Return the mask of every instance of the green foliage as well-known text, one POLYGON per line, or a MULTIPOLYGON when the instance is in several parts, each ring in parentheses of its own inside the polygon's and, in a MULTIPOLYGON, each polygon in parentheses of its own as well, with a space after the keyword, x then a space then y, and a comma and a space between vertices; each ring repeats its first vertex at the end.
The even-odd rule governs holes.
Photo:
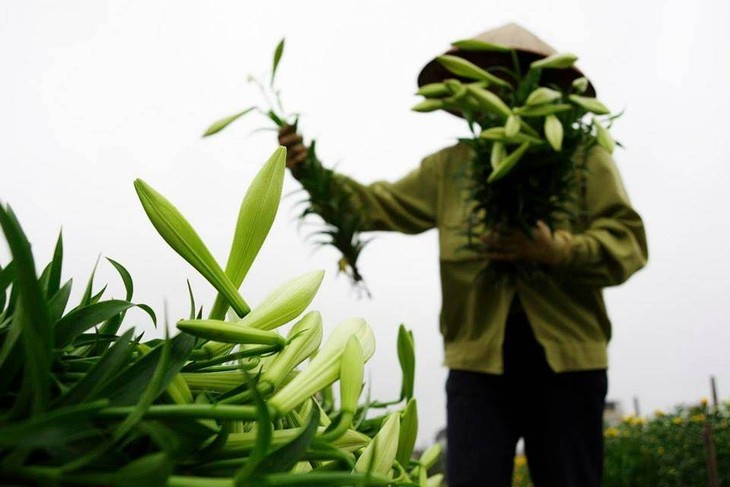
MULTIPOLYGON (((11 208, 0 206, 0 225, 13 257, 0 270, 0 484, 37 485, 194 486, 412 485, 426 475, 410 457, 417 431, 416 401, 400 399, 389 403, 359 402, 364 363, 375 351, 374 336, 364 319, 348 320, 336 328, 321 350, 322 328, 320 313, 310 312, 294 325, 286 339, 274 329, 296 319, 310 303, 323 275, 314 272, 283 285, 242 319, 203 320, 190 289, 190 318, 178 321, 180 334, 146 341, 124 322, 131 309, 139 308, 155 322, 155 313, 146 305, 132 302, 134 284, 130 272, 120 263, 107 258, 125 286, 125 300, 105 299, 106 286, 97 292, 92 275, 77 306, 68 306, 72 281, 62 284, 63 242, 59 236, 52 260, 39 274, 27 239, 11 208), (338 407, 329 391, 338 380, 343 385, 338 407), (378 411, 391 422, 366 418, 369 412, 378 411), (233 345, 210 342, 210 337, 232 339, 233 345), (300 372, 296 367, 312 357, 308 367, 300 372), (398 426, 401 413, 404 418, 402 431, 398 426)), ((253 207, 266 206, 267 217, 243 204, 226 275, 187 221, 171 203, 139 181, 136 185, 151 221, 173 249, 205 276, 224 298, 222 309, 244 302, 237 289, 269 230, 279 199, 283 177, 257 177, 254 192, 275 197, 259 201, 246 196, 253 207)), ((413 384, 412 336, 403 328, 400 333, 412 341, 400 346, 405 378, 413 384)), ((283 171, 283 154, 279 151, 278 175, 283 171)))
POLYGON ((708 485, 707 450, 704 438, 705 430, 711 430, 717 463, 719 485, 730 485, 730 403, 721 404, 718 408, 708 407, 705 402, 694 406, 681 406, 669 413, 657 412, 652 419, 629 417, 615 427, 607 428, 605 432, 606 451, 604 485, 608 487, 645 487, 663 485, 671 486, 704 487, 708 485))
MULTIPOLYGON (((516 51, 475 41, 461 41, 454 44, 464 50, 511 50, 512 66, 476 66, 457 56, 444 56, 438 60, 455 78, 429 85, 427 90, 418 91, 427 99, 414 107, 416 111, 446 110, 465 119, 473 135, 459 140, 471 148, 472 158, 469 170, 463 174, 469 191, 469 206, 471 210, 464 224, 472 248, 480 252, 484 245, 479 237, 488 232, 512 228, 522 229, 528 234, 539 219, 554 229, 558 221, 577 217, 576 195, 587 152, 597 143, 611 152, 614 143, 605 127, 596 118, 585 120, 590 113, 608 115, 608 110, 598 99, 578 95, 587 89, 587 81, 566 86, 542 85, 543 69, 569 69, 577 58, 573 55, 560 54, 534 62, 523 75, 516 51)), ((607 117, 609 123, 616 117, 607 117)))
MULTIPOLYGON (((617 425, 607 427, 604 431, 605 450, 603 486, 608 487, 653 487, 662 486, 705 487, 712 485, 708 481, 708 451, 705 439, 707 430, 711 430, 717 463, 718 485, 728 485, 730 481, 730 402, 723 403, 717 408, 708 406, 706 400, 692 406, 679 406, 669 413, 658 411, 650 418, 627 416, 617 425)), ((524 455, 516 458, 513 487, 532 487, 524 455)))

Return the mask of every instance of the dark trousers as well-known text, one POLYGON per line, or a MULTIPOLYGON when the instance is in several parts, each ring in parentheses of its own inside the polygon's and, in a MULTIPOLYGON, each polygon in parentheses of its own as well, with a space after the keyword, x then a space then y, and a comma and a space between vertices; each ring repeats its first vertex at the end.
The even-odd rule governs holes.
POLYGON ((536 340, 524 314, 511 314, 508 321, 504 349, 505 375, 495 375, 451 369, 447 382, 447 474, 449 487, 510 487, 511 483, 516 444, 523 437, 530 474, 535 487, 596 487, 601 485, 603 457, 603 413, 607 388, 607 378, 605 369, 555 374, 548 366, 543 349, 536 340))

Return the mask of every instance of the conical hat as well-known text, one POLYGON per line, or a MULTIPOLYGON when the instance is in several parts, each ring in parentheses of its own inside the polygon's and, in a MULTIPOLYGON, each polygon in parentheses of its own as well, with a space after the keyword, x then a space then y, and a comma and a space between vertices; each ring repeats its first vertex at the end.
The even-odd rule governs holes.
MULTIPOLYGON (((529 64, 538 59, 557 53, 555 49, 532 33, 515 23, 510 23, 477 35, 473 39, 512 48, 517 51, 520 68, 523 73, 529 68, 529 64)), ((466 51, 453 47, 444 54, 462 57, 481 67, 486 68, 497 66, 503 66, 513 69, 513 60, 509 53, 489 51, 466 51)), ((542 72, 541 85, 555 84, 567 88, 574 79, 584 76, 581 71, 574 67, 569 69, 547 69, 542 72)), ((422 86, 429 83, 438 82, 451 78, 458 78, 441 65, 435 58, 423 68, 418 77, 418 85, 422 86)), ((585 96, 595 96, 595 89, 590 82, 585 96)), ((501 76, 499 72, 495 72, 496 76, 501 76)))

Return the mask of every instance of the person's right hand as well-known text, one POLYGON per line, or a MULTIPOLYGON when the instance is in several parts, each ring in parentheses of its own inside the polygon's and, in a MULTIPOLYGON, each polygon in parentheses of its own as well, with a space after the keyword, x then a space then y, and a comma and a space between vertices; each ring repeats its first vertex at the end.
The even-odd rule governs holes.
POLYGON ((296 169, 306 160, 308 152, 308 148, 304 146, 302 137, 296 131, 296 125, 284 125, 279 129, 278 136, 279 144, 286 147, 287 151, 287 155, 286 166, 290 169, 296 169))

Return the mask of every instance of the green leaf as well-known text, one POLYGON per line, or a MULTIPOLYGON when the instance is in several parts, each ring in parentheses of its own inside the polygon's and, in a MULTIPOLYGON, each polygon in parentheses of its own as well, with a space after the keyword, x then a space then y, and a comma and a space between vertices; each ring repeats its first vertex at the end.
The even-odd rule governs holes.
POLYGON ((15 266, 12 260, 6 267, 0 270, 0 311, 4 311, 5 307, 7 303, 7 298, 6 293, 8 288, 12 283, 15 279, 15 266))
POLYGON ((320 412, 318 407, 313 407, 310 417, 306 425, 301 428, 301 432, 291 441, 283 446, 273 451, 265 458, 261 462, 256 470, 256 475, 290 471, 301 458, 314 439, 320 419, 320 412))
POLYGON ((109 285, 105 285, 100 291, 92 296, 86 304, 95 304, 99 302, 109 285))
POLYGON ((57 347, 62 347, 69 343, 78 335, 92 327, 136 305, 127 301, 117 300, 110 300, 92 304, 73 310, 57 322, 54 327, 56 336, 55 342, 57 347))
POLYGON ((6 209, 0 206, 0 226, 4 233, 16 267, 16 277, 15 282, 19 289, 19 299, 22 306, 22 317, 14 315, 14 319, 22 318, 21 340, 23 344, 25 372, 25 382, 30 389, 31 397, 31 414, 36 414, 46 410, 50 397, 50 381, 52 337, 48 309, 36 276, 35 266, 30 245, 10 206, 6 209))
POLYGON ((276 114, 273 110, 268 110, 267 115, 278 127, 282 127, 287 124, 285 120, 284 120, 276 114))
POLYGON ((131 301, 133 296, 134 287, 132 278, 130 274, 124 266, 111 258, 107 258, 107 261, 109 261, 117 271, 122 279, 123 283, 125 287, 126 294, 125 299, 127 301, 131 301))
POLYGON ((170 341, 166 336, 159 348, 159 357, 148 382, 137 398, 136 402, 115 430, 112 437, 109 441, 101 443, 89 453, 67 464, 65 468, 69 470, 74 470, 93 462, 110 449, 121 442, 143 417, 146 411, 159 394, 163 384, 170 359, 170 341))
POLYGON ((210 125, 203 135, 203 137, 207 137, 216 134, 224 129, 233 122, 243 116, 255 109, 255 107, 250 107, 238 113, 221 119, 217 121, 210 125))
MULTIPOLYGON (((78 348, 87 346, 91 345, 95 345, 99 343, 103 343, 108 345, 112 343, 118 339, 118 335, 112 335, 102 334, 95 331, 93 332, 79 335, 73 340, 69 346, 74 348, 78 348)), ((139 338, 141 338, 141 334, 139 338)))
POLYGON ((168 478, 173 473, 173 461, 163 452, 159 452, 152 454, 146 455, 131 462, 119 470, 116 475, 114 483, 114 487, 156 487, 165 485, 168 478))
POLYGON ((107 382, 118 373, 130 362, 132 349, 131 344, 131 339, 135 330, 130 329, 116 340, 114 344, 106 350, 87 373, 62 396, 58 400, 58 405, 64 406, 87 401, 94 398, 97 391, 104 387, 107 382))
MULTIPOLYGON (((0 394, 7 398, 6 394, 11 391, 15 393, 17 389, 18 380, 18 376, 23 367, 22 352, 22 347, 15 344, 9 344, 8 347, 9 350, 0 365, 0 394)), ((6 336, 3 348, 10 338, 6 336)))
POLYGON ((188 455, 195 450, 195 455, 198 460, 203 462, 209 459, 214 460, 224 448, 228 440, 231 427, 231 422, 223 421, 217 433, 209 427, 205 425, 201 421, 193 420, 188 422, 178 419, 169 422, 169 427, 174 430, 182 442, 187 441, 176 448, 175 453, 181 455, 188 455), (208 441, 213 434, 217 435, 213 441, 208 441), (203 438, 203 427, 207 432, 207 436, 203 438), (185 448, 188 444, 190 448, 189 453, 185 448), (200 448, 201 445, 205 445, 204 447, 200 448))
POLYGON ((190 310, 189 319, 192 319, 191 320, 196 318, 196 305, 194 296, 191 285, 189 279, 187 281, 186 279, 189 296, 190 302, 190 310))
POLYGON ((271 77, 270 84, 273 88, 273 85, 278 66, 280 62, 281 58, 283 54, 285 44, 285 40, 283 37, 280 42, 276 46, 273 58, 273 64, 271 77))
POLYGON ((85 290, 80 303, 79 306, 80 307, 90 304, 91 302, 93 290, 93 284, 95 276, 95 273, 97 269, 99 261, 100 256, 96 261, 93 268, 90 276, 85 290))
POLYGON ((50 277, 51 267, 51 263, 48 263, 41 273, 39 279, 38 277, 38 282, 41 289, 43 293, 44 297, 48 298, 48 282, 50 277))
MULTIPOLYGON (((109 399, 112 406, 129 406, 135 404, 151 379, 161 354, 161 348, 159 345, 136 362, 109 381, 95 396, 109 399)), ((161 394, 182 368, 192 350, 195 340, 192 336, 182 333, 170 339, 170 364, 167 369, 161 387, 157 390, 157 395, 161 394)))
POLYGON ((52 323, 56 322, 61 318, 70 298, 70 294, 72 289, 72 280, 70 279, 51 297, 48 303, 49 312, 49 316, 52 323))
POLYGON ((193 418, 175 418, 177 419, 144 420, 138 424, 136 430, 150 437, 153 443, 167 454, 170 458, 181 461, 187 460, 194 454, 196 461, 201 462, 205 461, 204 452, 212 447, 217 449, 214 453, 220 449, 218 445, 211 444, 220 441, 220 437, 227 437, 227 428, 225 422, 221 427, 219 432, 212 428, 193 418), (213 442, 208 441, 215 436, 213 442))
POLYGON ((170 354, 171 342, 167 336, 166 336, 158 350, 160 351, 158 360, 147 384, 138 398, 132 411, 117 428, 113 437, 114 442, 120 441, 142 418, 146 410, 155 400, 162 390, 166 388, 166 377, 170 364, 171 359, 170 354))
POLYGON ((63 255, 63 244, 62 233, 60 231, 54 251, 53 258, 51 263, 48 283, 47 294, 49 298, 57 293, 59 289, 61 280, 63 255))
POLYGON ((15 345, 22 334, 22 320, 16 318, 12 320, 7 328, 7 331, 3 340, 2 349, 0 349, 0 371, 5 364, 5 362, 14 350, 15 345))
POLYGON ((234 475, 234 484, 237 486, 253 486, 256 484, 250 482, 256 473, 259 465, 266 457, 271 445, 273 431, 273 427, 267 404, 259 392, 253 379, 248 372, 244 371, 244 376, 247 384, 252 393, 256 410, 257 434, 254 448, 243 467, 234 475))
POLYGON ((156 315, 153 309, 149 306, 145 304, 136 304, 136 306, 150 316, 154 326, 156 327, 157 324, 157 320, 156 315))
POLYGON ((0 427, 0 446, 6 447, 15 446, 21 446, 32 447, 64 444, 70 440, 69 436, 79 432, 80 425, 91 422, 96 411, 108 405, 108 401, 102 400, 53 410, 36 416, 24 421, 16 422, 0 427))

